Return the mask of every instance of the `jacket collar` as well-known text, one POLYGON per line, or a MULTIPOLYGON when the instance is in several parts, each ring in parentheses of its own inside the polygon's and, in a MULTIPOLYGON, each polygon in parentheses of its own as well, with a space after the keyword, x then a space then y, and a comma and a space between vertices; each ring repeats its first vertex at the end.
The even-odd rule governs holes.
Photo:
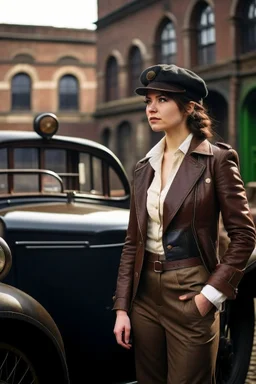
POLYGON ((189 147, 188 153, 189 155, 195 153, 204 155, 213 156, 213 153, 211 143, 206 139, 201 139, 197 138, 194 136, 191 142, 190 149, 189 147))

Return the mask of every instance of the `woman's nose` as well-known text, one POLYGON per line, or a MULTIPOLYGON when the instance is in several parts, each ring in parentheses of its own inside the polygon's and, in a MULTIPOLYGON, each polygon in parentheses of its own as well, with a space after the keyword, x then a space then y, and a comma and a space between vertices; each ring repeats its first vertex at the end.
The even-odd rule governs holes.
POLYGON ((151 112, 155 112, 156 111, 156 107, 155 103, 151 102, 153 103, 150 103, 149 107, 149 111, 151 112))

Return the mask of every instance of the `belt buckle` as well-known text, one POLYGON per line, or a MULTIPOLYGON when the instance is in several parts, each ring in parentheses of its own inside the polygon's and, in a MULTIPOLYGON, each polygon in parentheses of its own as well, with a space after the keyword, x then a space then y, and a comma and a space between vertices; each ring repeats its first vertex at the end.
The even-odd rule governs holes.
POLYGON ((154 262, 154 272, 159 273, 161 273, 163 270, 163 262, 162 262, 158 260, 157 260, 155 261, 154 262), (157 265, 159 268, 156 268, 157 265))

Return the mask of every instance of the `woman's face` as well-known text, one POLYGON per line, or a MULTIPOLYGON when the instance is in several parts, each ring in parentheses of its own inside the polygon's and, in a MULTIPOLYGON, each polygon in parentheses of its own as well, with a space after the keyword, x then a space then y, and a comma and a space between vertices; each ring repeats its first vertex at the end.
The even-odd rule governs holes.
POLYGON ((174 100, 169 96, 164 93, 157 91, 148 91, 148 92, 145 98, 146 108, 146 113, 148 120, 149 124, 153 131, 157 132, 164 131, 167 133, 173 131, 184 128, 187 129, 186 124, 187 117, 187 113, 181 112, 178 106, 174 100))

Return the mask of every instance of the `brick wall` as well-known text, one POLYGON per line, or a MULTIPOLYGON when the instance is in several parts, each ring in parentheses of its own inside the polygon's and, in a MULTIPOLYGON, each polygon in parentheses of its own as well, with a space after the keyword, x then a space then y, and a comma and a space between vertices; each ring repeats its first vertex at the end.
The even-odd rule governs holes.
POLYGON ((74 123, 74 127, 78 124, 82 124, 86 132, 86 125, 90 130, 94 120, 92 115, 96 107, 96 92, 97 88, 96 79, 96 38, 95 31, 83 29, 82 30, 50 27, 10 25, 1 24, 0 29, 0 125, 1 129, 19 129, 32 130, 31 121, 36 114, 42 112, 54 112, 63 121, 69 120, 69 124, 74 123), (14 74, 24 72, 30 76, 32 82, 31 105, 31 111, 18 112, 11 110, 11 82, 14 74), (66 74, 71 74, 77 78, 79 85, 79 111, 59 111, 58 93, 59 79, 66 74))

